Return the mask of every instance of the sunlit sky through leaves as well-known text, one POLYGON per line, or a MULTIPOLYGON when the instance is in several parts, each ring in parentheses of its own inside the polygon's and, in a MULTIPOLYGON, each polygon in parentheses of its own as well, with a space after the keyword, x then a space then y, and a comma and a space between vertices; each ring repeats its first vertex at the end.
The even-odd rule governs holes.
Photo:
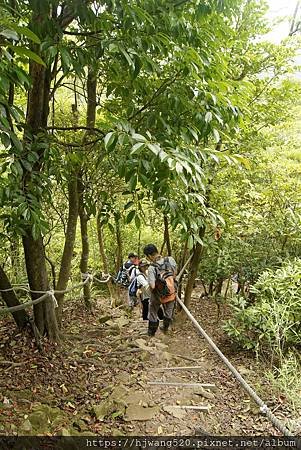
POLYGON ((269 19, 273 21, 278 18, 285 17, 285 19, 283 22, 276 25, 271 33, 269 33, 268 37, 272 42, 279 43, 280 41, 288 36, 290 28, 291 17, 292 17, 298 0, 266 0, 270 8, 268 15, 269 19))

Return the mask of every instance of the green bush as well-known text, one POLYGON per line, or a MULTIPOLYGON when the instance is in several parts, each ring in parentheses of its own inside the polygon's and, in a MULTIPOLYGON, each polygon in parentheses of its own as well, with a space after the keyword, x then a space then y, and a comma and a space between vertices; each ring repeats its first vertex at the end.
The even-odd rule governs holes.
POLYGON ((271 358, 271 362, 281 364, 284 356, 290 348, 300 346, 301 342, 301 259, 285 262, 282 267, 274 271, 268 270, 262 273, 258 280, 250 290, 256 294, 255 303, 250 305, 246 300, 240 297, 233 299, 233 308, 234 314, 233 318, 225 322, 224 328, 230 337, 237 342, 244 348, 249 349, 253 349, 258 353, 263 353, 271 358))
POLYGON ((271 385, 277 396, 285 395, 295 410, 301 407, 301 389, 300 368, 301 370, 300 359, 296 355, 292 353, 288 353, 282 364, 281 368, 275 368, 267 373, 267 378, 271 385))

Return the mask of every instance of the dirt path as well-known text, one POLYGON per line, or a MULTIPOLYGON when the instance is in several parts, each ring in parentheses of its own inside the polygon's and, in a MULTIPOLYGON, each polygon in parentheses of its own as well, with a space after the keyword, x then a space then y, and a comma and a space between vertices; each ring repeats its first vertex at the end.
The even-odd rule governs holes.
MULTIPOLYGON (((46 344, 47 358, 38 353, 29 337, 14 332, 9 319, 2 320, 0 336, 0 369, 1 373, 0 398, 0 434, 57 434, 74 435, 78 434, 119 435, 191 435, 205 433, 216 435, 276 435, 277 433, 241 388, 227 369, 197 333, 190 321, 178 324, 167 337, 159 331, 156 337, 151 339, 144 335, 146 324, 140 319, 138 310, 129 318, 124 307, 111 309, 107 300, 99 298, 96 303, 93 317, 86 315, 79 300, 70 302, 64 323, 65 338, 60 348, 46 344), (214 391, 192 387, 160 386, 147 384, 153 382, 208 383, 216 385, 214 391), (198 371, 157 371, 158 367, 199 366, 198 371), (209 406, 209 412, 180 409, 184 406, 209 406)), ((195 296, 191 309, 193 313, 221 349, 251 385, 255 387, 271 409, 276 409, 277 416, 285 422, 286 418, 298 418, 299 411, 293 415, 284 398, 274 398, 266 381, 263 385, 262 374, 265 368, 254 359, 253 355, 242 352, 231 346, 216 320, 216 306, 195 296)))

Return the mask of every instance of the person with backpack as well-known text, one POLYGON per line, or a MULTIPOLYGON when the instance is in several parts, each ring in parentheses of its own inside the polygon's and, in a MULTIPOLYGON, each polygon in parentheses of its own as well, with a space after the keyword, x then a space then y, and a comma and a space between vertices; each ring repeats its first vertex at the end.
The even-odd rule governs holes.
MULTIPOLYGON (((132 264, 127 266, 127 274, 129 282, 128 287, 128 302, 130 309, 132 309, 136 306, 138 302, 137 295, 137 290, 139 289, 138 278, 139 275, 141 275, 141 271, 139 269, 139 264, 140 262, 137 255, 134 255, 134 257, 132 257, 131 263, 132 264)), ((139 280, 140 284, 142 280, 139 280)), ((132 255, 131 253, 129 256, 132 255)))
POLYGON ((149 266, 149 262, 145 259, 142 259, 139 264, 139 270, 140 272, 137 277, 137 291, 136 295, 139 300, 141 301, 142 309, 142 319, 144 320, 148 320, 149 302, 151 294, 149 287, 149 285, 147 279, 147 271, 149 266))
POLYGON ((148 270, 148 282, 151 293, 148 318, 149 322, 148 327, 148 336, 154 336, 159 326, 158 314, 161 304, 164 312, 162 332, 166 333, 172 320, 176 297, 176 283, 175 279, 177 270, 177 264, 173 257, 164 257, 159 254, 157 247, 153 244, 149 244, 145 246, 144 251, 145 256, 149 259, 150 263, 148 270))
MULTIPOLYGON (((151 295, 151 293, 148 282, 147 278, 147 274, 150 263, 146 259, 142 259, 139 263, 138 267, 139 271, 135 277, 130 284, 129 289, 129 298, 131 298, 131 303, 134 307, 137 303, 139 299, 142 306, 142 320, 148 320, 149 307, 149 303, 151 295)), ((161 307, 158 312, 158 319, 163 320, 164 315, 161 307)))
POLYGON ((132 252, 128 254, 128 259, 120 268, 116 278, 116 283, 123 285, 124 287, 128 287, 133 278, 133 275, 137 274, 136 273, 136 267, 139 263, 139 260, 138 255, 132 252))

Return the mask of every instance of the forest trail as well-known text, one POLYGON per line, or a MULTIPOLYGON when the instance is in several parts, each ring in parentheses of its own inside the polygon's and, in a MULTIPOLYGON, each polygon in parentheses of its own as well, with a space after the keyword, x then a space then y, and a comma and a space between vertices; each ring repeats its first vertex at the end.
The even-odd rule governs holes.
MULTIPOLYGON (((138 307, 130 318, 125 307, 111 308, 107 299, 97 298, 92 317, 87 314, 78 300, 69 302, 63 327, 65 338, 59 349, 45 342, 46 357, 39 354, 32 340, 16 331, 7 320, 1 328, 0 363, 1 378, 0 393, 0 433, 7 434, 122 435, 190 435, 206 433, 213 435, 277 435, 276 431, 250 399, 227 369, 199 335, 189 320, 177 324, 167 337, 158 330, 157 337, 150 339, 144 334, 147 327, 140 317, 138 307), (202 390, 198 387, 157 386, 147 384, 154 381, 158 382, 205 383, 215 384, 214 391, 202 390), (198 366, 198 371, 157 371, 153 369, 167 367, 198 366), (183 405, 205 405, 210 407, 209 413, 173 407, 183 405)), ((262 380, 263 366, 252 355, 234 348, 221 329, 221 320, 217 321, 217 306, 195 293, 190 310, 224 353, 282 421, 299 418, 297 412, 292 413, 284 397, 275 398, 269 391, 269 385, 262 380)), ((222 311, 223 319, 228 313, 223 306, 222 311)))

